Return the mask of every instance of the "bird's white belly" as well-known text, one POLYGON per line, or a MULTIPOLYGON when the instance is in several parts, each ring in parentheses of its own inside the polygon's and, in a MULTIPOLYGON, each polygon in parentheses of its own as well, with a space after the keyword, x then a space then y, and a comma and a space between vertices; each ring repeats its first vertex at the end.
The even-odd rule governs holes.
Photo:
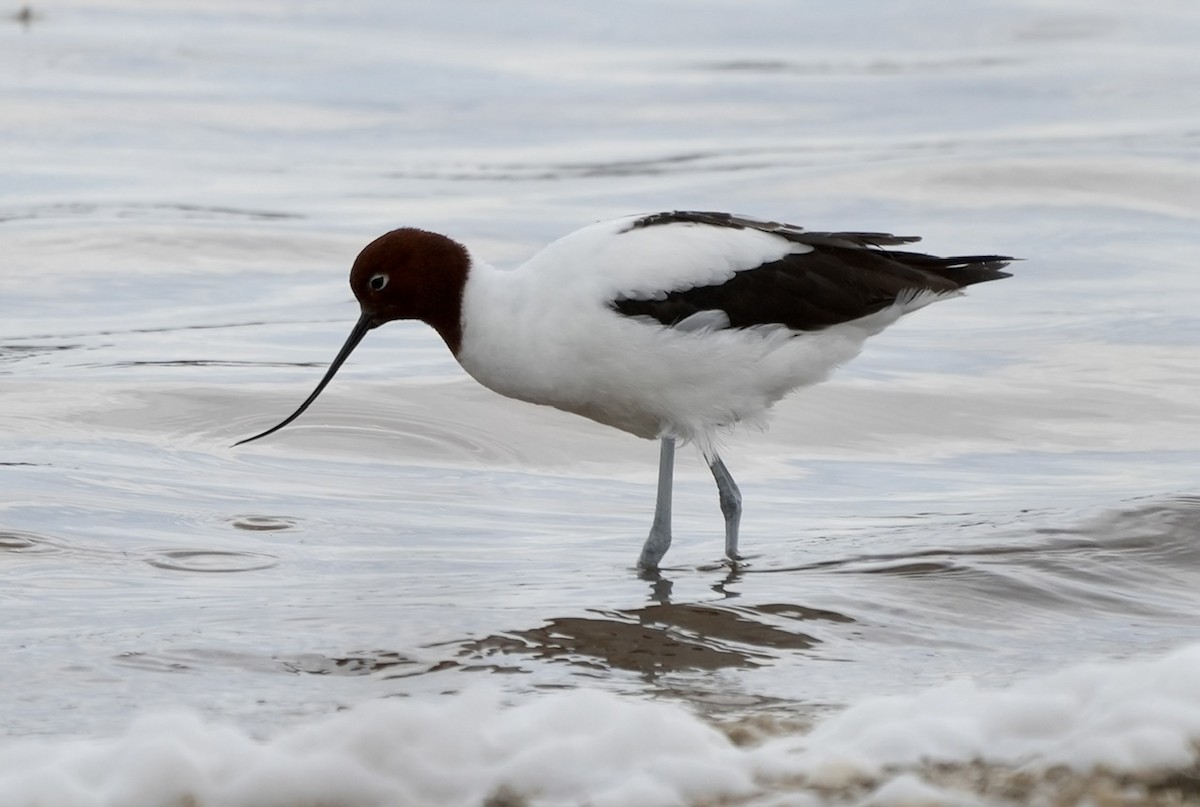
POLYGON ((669 436, 706 443, 712 432, 744 422, 761 424, 769 406, 792 390, 823 380, 833 368, 857 354, 865 338, 877 329, 850 322, 818 332, 797 333, 782 327, 687 332, 603 311, 585 323, 576 319, 571 328, 510 328, 490 333, 480 322, 466 328, 458 361, 476 380, 499 393, 528 402, 552 406, 646 438, 669 436))

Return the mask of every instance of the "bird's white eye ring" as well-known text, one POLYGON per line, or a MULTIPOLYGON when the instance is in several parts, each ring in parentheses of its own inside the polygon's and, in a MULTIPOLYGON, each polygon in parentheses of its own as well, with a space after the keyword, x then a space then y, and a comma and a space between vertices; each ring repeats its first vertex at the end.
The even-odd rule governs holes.
POLYGON ((372 291, 380 291, 385 288, 388 282, 388 275, 384 274, 376 274, 369 279, 369 286, 372 291))

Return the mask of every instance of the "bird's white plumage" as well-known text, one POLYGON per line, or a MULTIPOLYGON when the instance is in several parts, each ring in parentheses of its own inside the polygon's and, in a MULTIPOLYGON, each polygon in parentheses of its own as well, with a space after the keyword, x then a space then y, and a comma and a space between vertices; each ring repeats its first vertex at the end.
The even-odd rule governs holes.
POLYGON ((779 325, 732 329, 719 313, 699 312, 683 327, 668 327, 650 319, 621 315, 609 305, 616 298, 663 299, 668 292, 724 283, 739 272, 794 254, 812 251, 812 247, 758 230, 677 222, 630 230, 635 217, 594 224, 554 242, 519 267, 505 272, 473 259, 462 299, 463 334, 457 359, 483 385, 508 396, 569 411, 645 438, 672 437, 695 442, 709 454, 714 431, 738 423, 761 424, 768 408, 788 392, 823 380, 835 367, 859 353, 864 341, 905 314, 942 296, 928 292, 913 295, 871 315, 820 330, 801 332, 779 325))

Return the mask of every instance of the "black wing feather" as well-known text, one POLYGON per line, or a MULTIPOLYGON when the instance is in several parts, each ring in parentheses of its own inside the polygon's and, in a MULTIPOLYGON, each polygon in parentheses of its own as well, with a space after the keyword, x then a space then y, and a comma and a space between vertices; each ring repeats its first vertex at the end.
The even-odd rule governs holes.
POLYGON ((632 223, 631 229, 675 223, 761 230, 812 247, 812 251, 788 256, 738 273, 722 284, 670 291, 661 299, 617 298, 610 305, 622 315, 649 317, 668 327, 702 310, 724 310, 733 329, 766 324, 781 324, 795 330, 812 331, 865 316, 894 304, 902 296, 923 291, 947 293, 975 283, 985 282, 1011 276, 1001 269, 1014 258, 992 255, 942 257, 881 247, 913 243, 920 238, 879 233, 854 233, 809 232, 794 225, 760 221, 725 213, 676 211, 647 216, 632 223))

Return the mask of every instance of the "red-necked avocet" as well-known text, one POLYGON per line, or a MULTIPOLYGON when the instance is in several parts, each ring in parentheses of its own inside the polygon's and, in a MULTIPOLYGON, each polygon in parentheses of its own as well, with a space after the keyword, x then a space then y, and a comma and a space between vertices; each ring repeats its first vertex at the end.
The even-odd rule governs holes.
POLYGON ((1010 276, 1002 270, 1012 258, 994 255, 942 257, 894 248, 920 239, 867 232, 811 232, 796 226, 723 213, 678 211, 628 217, 589 225, 552 243, 514 270, 500 270, 476 259, 464 246, 446 236, 413 228, 392 230, 366 246, 353 263, 349 281, 362 312, 345 344, 312 394, 283 422, 241 443, 261 438, 292 422, 314 401, 368 331, 395 319, 418 319, 435 328, 463 368, 484 386, 510 397, 575 413, 640 437, 661 441, 656 511, 638 562, 643 569, 656 569, 671 543, 671 494, 676 441, 697 444, 715 477, 725 524, 725 555, 737 564, 741 493, 717 452, 714 436, 739 423, 763 424, 770 406, 793 390, 822 381, 837 366, 857 355, 866 339, 928 303, 960 294, 961 287, 1010 276))

